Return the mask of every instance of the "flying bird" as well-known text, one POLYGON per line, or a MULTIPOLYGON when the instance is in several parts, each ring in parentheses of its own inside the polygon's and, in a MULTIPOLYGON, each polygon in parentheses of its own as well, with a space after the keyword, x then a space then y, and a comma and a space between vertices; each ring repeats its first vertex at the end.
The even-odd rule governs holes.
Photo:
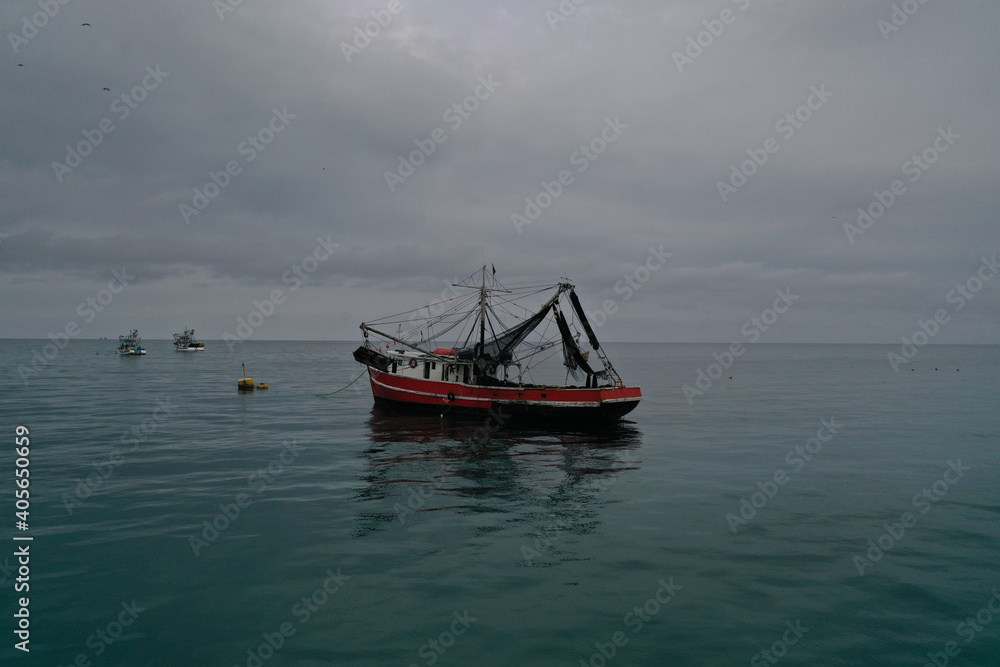
POLYGON ((104 87, 103 90, 106 91, 110 92, 110 88, 106 87, 104 87))
POLYGON ((83 23, 82 22, 81 27, 85 26, 90 27, 92 27, 91 24, 87 23, 83 23))

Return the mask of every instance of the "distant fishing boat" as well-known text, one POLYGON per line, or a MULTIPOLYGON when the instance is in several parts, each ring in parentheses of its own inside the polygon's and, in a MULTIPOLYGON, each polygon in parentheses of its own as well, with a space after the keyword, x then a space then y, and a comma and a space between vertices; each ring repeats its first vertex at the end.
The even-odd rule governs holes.
POLYGON ((119 346, 117 349, 118 354, 125 356, 141 356, 146 354, 146 350, 141 347, 141 340, 138 335, 138 330, 131 330, 129 334, 119 336, 119 346))
POLYGON ((454 286, 469 289, 469 295, 361 325, 365 343, 354 351, 354 359, 367 367, 375 403, 404 407, 471 413, 580 420, 615 420, 633 410, 641 400, 640 386, 626 386, 603 352, 571 283, 565 281, 552 285, 506 288, 489 275, 484 265, 477 285, 480 271, 454 286), (560 345, 568 377, 578 378, 579 385, 540 384, 524 381, 540 353, 560 345), (601 366, 596 370, 578 344, 580 333, 573 334, 570 321, 559 307, 560 298, 567 294, 578 321, 585 331, 601 366), (398 326, 400 332, 395 336, 378 329, 398 326), (554 322, 558 331, 547 338, 548 325, 554 322), (379 337, 382 341, 374 344, 368 336, 379 337), (534 301, 532 309, 521 304, 534 301), (403 326, 413 327, 404 335, 403 326))
POLYGON ((175 350, 184 352, 203 351, 205 347, 204 343, 198 342, 194 339, 194 329, 185 329, 182 334, 173 333, 174 339, 174 344, 175 350))

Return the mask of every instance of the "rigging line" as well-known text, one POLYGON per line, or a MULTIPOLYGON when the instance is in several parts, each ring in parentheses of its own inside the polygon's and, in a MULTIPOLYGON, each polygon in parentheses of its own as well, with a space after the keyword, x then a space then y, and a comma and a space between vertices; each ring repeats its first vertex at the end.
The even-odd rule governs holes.
MULTIPOLYGON (((422 306, 405 311, 385 316, 376 320, 372 320, 372 322, 384 322, 392 318, 401 317, 408 314, 426 309, 430 306, 426 305, 422 305, 422 306)), ((469 296, 467 295, 460 295, 445 299, 440 299, 435 303, 442 304, 446 304, 455 301, 468 300, 469 296)))
MULTIPOLYGON (((489 327, 491 336, 495 342, 497 335, 493 325, 493 321, 488 317, 486 319, 487 324, 489 327)), ((499 322, 499 319, 494 311, 491 304, 487 303, 487 307, 493 315, 494 319, 497 319, 498 323, 502 325, 502 322, 499 322)))
MULTIPOLYGON (((504 323, 502 319, 499 315, 494 309, 493 305, 487 304, 489 310, 493 317, 501 328, 502 331, 506 331, 510 328, 504 323)), ((513 317, 517 317, 512 313, 506 313, 513 317)), ((491 332, 493 331, 491 322, 491 332)), ((495 338, 495 331, 494 336, 495 338)))
POLYGON ((543 285, 535 284, 523 284, 525 285, 515 284, 511 286, 504 286, 504 289, 510 292, 525 292, 532 289, 542 291, 558 287, 560 283, 553 284, 547 284, 543 285))
POLYGON ((326 397, 334 395, 339 393, 345 390, 355 383, 359 379, 367 372, 366 368, 358 377, 353 380, 346 386, 336 391, 324 394, 315 394, 316 396, 321 397, 326 397))
MULTIPOLYGON (((478 295, 472 294, 465 296, 460 296, 437 302, 439 304, 449 304, 455 302, 450 309, 440 315, 427 317, 422 319, 439 321, 460 313, 479 299, 478 295)), ((516 295, 506 298, 500 297, 495 299, 494 307, 499 307, 512 302, 527 313, 532 311, 514 302, 518 301, 552 289, 558 285, 550 285, 548 286, 533 286, 525 289, 525 293, 516 295), (527 293, 528 288, 536 291, 527 293)), ((368 323, 377 325, 409 323, 414 320, 395 319, 412 313, 416 313, 429 308, 429 306, 422 306, 417 308, 372 320, 368 323)), ((414 331, 422 330, 422 326, 414 331)))
POLYGON ((494 298, 494 305, 498 307, 512 303, 518 307, 527 311, 529 309, 516 302, 522 301, 538 294, 540 294, 550 290, 552 288, 547 288, 528 293, 515 295, 508 298, 494 298))
MULTIPOLYGON (((455 286, 467 286, 463 284, 473 280, 480 275, 482 268, 477 269, 471 274, 457 283, 455 283, 455 286)), ((473 284, 468 287, 477 287, 473 284)))
POLYGON ((493 303, 494 307, 501 308, 510 305, 515 306, 526 313, 530 313, 537 309, 537 307, 530 309, 521 303, 531 297, 551 291, 551 287, 537 290, 529 293, 517 294, 507 298, 494 298, 493 303))
POLYGON ((524 373, 530 379, 531 383, 536 384, 532 374, 532 369, 537 366, 540 366, 557 354, 557 350, 554 349, 549 355, 537 360, 533 360, 530 365, 526 365, 524 368, 524 373))
MULTIPOLYGON (((424 310, 429 310, 430 306, 426 305, 417 308, 376 319, 370 320, 369 323, 380 325, 411 322, 414 319, 392 319, 395 318, 401 318, 412 313, 418 313, 424 310)), ((443 318, 460 311, 460 307, 466 306, 467 302, 471 303, 471 299, 467 299, 456 304, 440 315, 427 317, 423 319, 443 318)), ((436 302, 440 304, 445 304, 460 298, 461 297, 453 297, 452 299, 436 302)))
POLYGON ((421 337, 420 343, 429 342, 429 341, 439 339, 449 332, 463 323, 463 320, 458 320, 444 328, 444 330, 439 331, 435 336, 431 330, 434 325, 429 323, 424 327, 418 329, 413 333, 419 333, 421 337))

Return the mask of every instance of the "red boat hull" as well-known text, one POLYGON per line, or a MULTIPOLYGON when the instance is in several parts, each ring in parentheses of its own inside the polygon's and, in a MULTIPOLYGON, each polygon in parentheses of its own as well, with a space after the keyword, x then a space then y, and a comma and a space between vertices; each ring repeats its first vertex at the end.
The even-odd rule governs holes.
POLYGON ((595 388, 553 387, 538 385, 514 386, 485 386, 408 377, 369 368, 371 387, 376 402, 386 402, 401 407, 430 410, 482 414, 493 411, 512 416, 547 418, 592 419, 617 419, 633 410, 641 399, 640 387, 599 387, 595 388))

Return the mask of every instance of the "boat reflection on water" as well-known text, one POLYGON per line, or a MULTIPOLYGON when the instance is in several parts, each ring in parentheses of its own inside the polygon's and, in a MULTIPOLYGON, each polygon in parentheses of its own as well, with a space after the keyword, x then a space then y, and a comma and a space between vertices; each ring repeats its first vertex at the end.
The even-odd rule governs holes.
POLYGON ((624 420, 597 422, 578 422, 568 421, 555 424, 549 420, 541 419, 534 421, 508 421, 501 409, 488 413, 485 417, 462 414, 429 414, 424 412, 408 411, 401 414, 400 410, 387 405, 375 404, 372 408, 368 422, 373 443, 395 442, 404 443, 454 440, 466 449, 474 449, 480 446, 493 446, 515 444, 523 439, 543 438, 573 444, 591 443, 605 447, 627 447, 628 442, 637 447, 641 433, 633 422, 624 420))
POLYGON ((569 426, 554 429, 551 424, 525 425, 496 425, 496 418, 409 415, 403 420, 394 410, 375 406, 368 421, 371 444, 361 455, 368 460, 354 500, 362 503, 354 536, 362 537, 381 530, 399 528, 431 511, 435 519, 459 526, 476 522, 468 517, 490 512, 503 517, 502 528, 487 529, 477 524, 476 531, 517 530, 518 538, 557 524, 558 530, 578 534, 598 531, 598 512, 622 474, 642 466, 638 454, 643 436, 633 423, 621 420, 582 429, 569 426))

